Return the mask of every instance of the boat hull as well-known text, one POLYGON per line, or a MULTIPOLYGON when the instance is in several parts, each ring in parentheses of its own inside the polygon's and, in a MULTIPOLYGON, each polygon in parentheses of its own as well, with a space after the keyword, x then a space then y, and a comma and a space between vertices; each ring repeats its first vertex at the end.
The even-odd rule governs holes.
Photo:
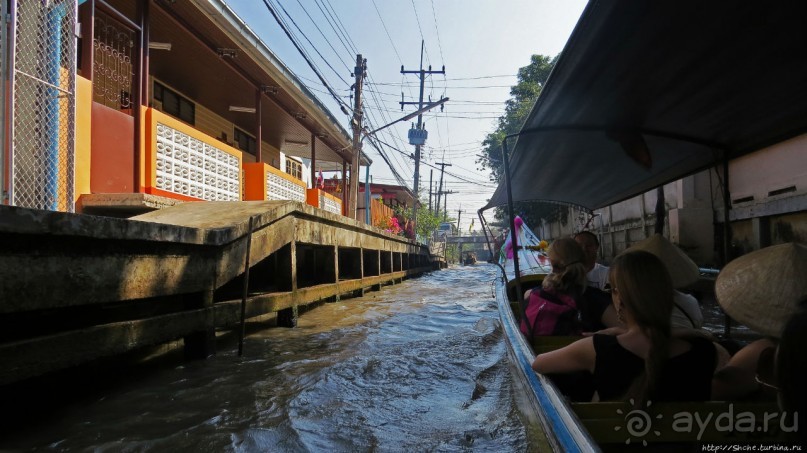
POLYGON ((529 419, 537 419, 544 434, 548 445, 553 451, 574 452, 599 451, 598 447, 588 434, 575 414, 562 395, 548 378, 533 371, 531 367, 534 356, 532 348, 520 331, 517 319, 511 308, 510 302, 507 296, 507 286, 503 278, 498 278, 496 285, 496 297, 499 314, 509 357, 514 369, 514 382, 521 387, 526 399, 526 408, 530 413, 526 414, 529 419))

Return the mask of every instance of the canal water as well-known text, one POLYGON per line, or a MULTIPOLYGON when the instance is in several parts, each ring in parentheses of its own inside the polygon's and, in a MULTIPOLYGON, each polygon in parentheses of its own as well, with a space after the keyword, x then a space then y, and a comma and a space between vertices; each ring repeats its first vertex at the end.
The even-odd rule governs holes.
POLYGON ((491 287, 498 268, 486 263, 434 272, 357 298, 324 304, 301 315, 297 329, 251 327, 242 359, 237 356, 234 338, 220 338, 218 355, 202 362, 163 361, 145 371, 127 368, 106 383, 103 378, 76 377, 54 393, 61 397, 51 404, 45 397, 28 406, 21 423, 0 439, 0 450, 109 451, 529 451, 530 435, 517 408, 518 394, 511 375, 491 287), (65 400, 65 393, 77 392, 65 400))

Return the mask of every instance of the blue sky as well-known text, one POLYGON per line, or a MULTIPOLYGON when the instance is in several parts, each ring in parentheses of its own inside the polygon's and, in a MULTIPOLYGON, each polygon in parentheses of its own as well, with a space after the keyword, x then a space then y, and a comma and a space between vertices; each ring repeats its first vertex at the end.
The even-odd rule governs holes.
MULTIPOLYGON (((412 112, 415 108, 408 106, 402 111, 399 104, 403 91, 405 101, 417 101, 419 86, 417 74, 402 75, 399 69, 414 70, 419 69, 421 40, 425 42, 424 66, 438 71, 445 64, 446 75, 432 75, 426 80, 425 96, 431 95, 434 101, 445 95, 451 99, 442 113, 437 110, 423 116, 429 135, 420 168, 422 199, 427 202, 430 174, 436 162, 451 163, 446 169, 443 190, 456 192, 448 195, 449 216, 456 218, 462 208, 461 228, 465 230, 495 188, 486 171, 478 171, 475 161, 485 135, 494 130, 519 68, 528 64, 531 54, 556 55, 561 51, 587 2, 580 0, 529 1, 481 0, 265 0, 275 8, 333 90, 350 105, 351 72, 358 52, 366 58, 369 76, 364 87, 364 107, 370 128, 379 127, 412 112)), ((298 77, 325 103, 348 131, 348 119, 280 28, 262 0, 225 0, 298 77)), ((408 121, 379 132, 378 139, 392 146, 383 146, 394 172, 377 151, 365 144, 364 150, 373 161, 371 174, 375 183, 398 184, 395 172, 412 188, 414 172, 414 146, 408 145, 407 132, 410 126, 408 121)), ((434 182, 439 179, 439 171, 434 169, 434 182)))

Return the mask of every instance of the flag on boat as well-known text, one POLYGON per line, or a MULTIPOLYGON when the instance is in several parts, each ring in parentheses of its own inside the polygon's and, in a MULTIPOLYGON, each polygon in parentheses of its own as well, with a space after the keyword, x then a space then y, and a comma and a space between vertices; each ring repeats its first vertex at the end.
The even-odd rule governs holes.
POLYGON ((541 240, 526 226, 521 218, 518 215, 514 220, 517 242, 516 247, 512 247, 512 235, 508 233, 505 241, 501 248, 500 255, 500 262, 504 267, 509 278, 515 275, 513 259, 514 255, 514 249, 518 251, 519 266, 520 274, 523 275, 541 273, 545 274, 551 272, 551 265, 545 251, 548 247, 547 242, 541 240))

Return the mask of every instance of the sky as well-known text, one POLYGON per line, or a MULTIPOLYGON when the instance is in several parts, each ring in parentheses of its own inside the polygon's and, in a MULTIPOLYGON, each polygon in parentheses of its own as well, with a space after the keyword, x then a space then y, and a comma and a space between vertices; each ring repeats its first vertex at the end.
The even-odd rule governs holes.
MULTIPOLYGON (((407 104, 402 111, 399 101, 418 102, 419 82, 418 74, 401 74, 401 65, 406 71, 419 69, 422 43, 424 48, 423 65, 439 71, 445 65, 445 74, 433 74, 426 78, 424 99, 438 100, 443 96, 450 98, 442 112, 437 108, 423 116, 428 139, 422 150, 419 185, 423 202, 428 204, 430 179, 436 192, 440 176, 439 163, 446 163, 442 191, 452 192, 447 195, 448 217, 460 220, 460 231, 468 231, 470 224, 495 189, 487 169, 482 170, 476 162, 484 137, 495 130, 519 68, 528 65, 532 54, 555 56, 562 50, 587 2, 581 0, 224 0, 264 42, 331 111, 346 130, 350 132, 349 119, 277 23, 265 3, 269 3, 277 12, 333 91, 351 106, 352 71, 359 53, 367 60, 367 74, 363 88, 365 126, 371 130, 392 122, 414 111, 416 107, 407 104)), ((365 144, 363 150, 373 162, 370 171, 373 183, 414 186, 414 146, 408 144, 407 133, 414 119, 385 129, 376 134, 386 159, 374 148, 365 144)))

